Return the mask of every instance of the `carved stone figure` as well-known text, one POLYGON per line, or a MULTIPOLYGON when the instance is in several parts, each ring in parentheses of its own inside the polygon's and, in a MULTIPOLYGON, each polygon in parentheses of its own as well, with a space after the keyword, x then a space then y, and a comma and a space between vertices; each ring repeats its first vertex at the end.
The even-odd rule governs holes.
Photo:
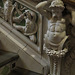
POLYGON ((62 12, 64 9, 64 5, 62 1, 60 0, 54 0, 51 2, 51 0, 50 0, 51 4, 50 5, 48 9, 50 9, 50 12, 49 12, 43 8, 49 3, 46 1, 42 2, 37 5, 36 7, 40 13, 41 13, 48 18, 50 23, 49 22, 47 33, 45 34, 44 43, 44 50, 46 50, 46 52, 50 58, 50 75, 60 75, 61 63, 61 59, 64 55, 65 57, 65 55, 68 51, 67 47, 63 48, 65 47, 63 46, 66 41, 68 37, 67 35, 66 37, 66 25, 65 20, 66 19, 62 18, 62 12), (51 15, 52 12, 52 17, 51 15))
POLYGON ((2 0, 4 5, 4 19, 10 23, 10 19, 12 7, 12 3, 11 0, 2 0))
POLYGON ((25 26, 18 25, 14 24, 13 25, 17 30, 21 31, 24 35, 29 36, 30 39, 34 42, 36 42, 36 39, 35 34, 37 31, 36 18, 36 13, 30 10, 25 10, 25 12, 19 16, 18 17, 14 17, 13 20, 14 23, 18 22, 16 23, 18 23, 22 21, 24 18, 25 20, 25 26))
POLYGON ((1 12, 0 10, 0 17, 2 17, 6 20, 5 21, 9 22, 10 24, 11 25, 18 30, 23 33, 23 34, 31 39, 31 41, 36 42, 36 36, 35 35, 37 31, 36 18, 36 13, 34 11, 30 10, 22 5, 18 3, 16 1, 12 6, 12 1, 10 0, 2 0, 3 2, 4 7, 2 7, 4 8, 0 7, 1 12), (25 25, 23 26, 18 24, 21 23, 22 20, 25 20, 25 25), (2 16, 2 12, 3 12, 4 16, 2 16), (2 11, 3 9, 5 11, 2 11), (19 4, 19 6, 17 5, 19 4))

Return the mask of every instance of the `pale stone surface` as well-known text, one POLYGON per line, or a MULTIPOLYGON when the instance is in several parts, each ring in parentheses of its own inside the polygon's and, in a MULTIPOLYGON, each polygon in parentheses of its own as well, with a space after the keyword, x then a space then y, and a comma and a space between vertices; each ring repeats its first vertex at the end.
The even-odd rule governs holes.
POLYGON ((43 60, 45 59, 41 58, 41 55, 40 55, 35 51, 31 48, 26 45, 25 44, 25 43, 11 32, 1 25, 0 26, 0 33, 1 31, 0 35, 2 35, 0 37, 3 50, 4 48, 6 51, 10 51, 13 52, 18 53, 21 58, 21 59, 18 60, 17 63, 18 61, 17 66, 19 67, 31 70, 35 72, 43 74, 43 68, 47 66, 47 63, 43 60), (30 60, 27 61, 28 58, 30 60), (33 64, 34 62, 35 64, 36 65, 33 64), (38 66, 37 68, 35 67, 38 66), (32 65, 31 63, 32 61, 32 65), (26 61, 25 59, 26 58, 26 61))
POLYGON ((4 50, 6 50, 6 51, 14 52, 17 53, 20 48, 18 46, 14 45, 14 43, 8 38, 4 35, 2 33, 0 34, 1 36, 0 35, 1 43, 4 50), (13 46, 14 45, 14 46, 13 46))
POLYGON ((35 55, 31 55, 33 56, 31 57, 32 56, 28 54, 24 51, 25 50, 28 50, 28 48, 26 48, 24 50, 20 50, 18 53, 20 55, 20 59, 18 60, 17 65, 18 66, 22 68, 25 68, 35 72, 43 74, 43 68, 46 66, 43 66, 43 65, 39 63, 41 61, 37 62, 37 61, 33 58, 32 57, 35 57, 35 55))

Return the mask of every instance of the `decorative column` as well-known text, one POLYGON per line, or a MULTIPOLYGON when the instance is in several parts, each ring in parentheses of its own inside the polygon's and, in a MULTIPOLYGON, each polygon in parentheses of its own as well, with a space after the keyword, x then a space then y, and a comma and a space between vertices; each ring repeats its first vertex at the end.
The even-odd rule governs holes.
POLYGON ((38 11, 48 18, 49 22, 47 31, 44 38, 44 44, 43 48, 46 52, 49 57, 50 61, 50 75, 60 75, 61 65, 62 56, 63 58, 68 51, 68 49, 65 44, 66 44, 66 41, 68 37, 66 34, 66 25, 65 20, 62 16, 62 13, 65 7, 64 6, 63 2, 60 0, 53 0, 48 7, 48 10, 45 10, 45 5, 46 7, 49 1, 48 2, 46 1, 39 3, 36 7, 38 11), (51 13, 52 14, 50 18, 47 16, 51 13), (48 12, 49 9, 50 12, 48 12))

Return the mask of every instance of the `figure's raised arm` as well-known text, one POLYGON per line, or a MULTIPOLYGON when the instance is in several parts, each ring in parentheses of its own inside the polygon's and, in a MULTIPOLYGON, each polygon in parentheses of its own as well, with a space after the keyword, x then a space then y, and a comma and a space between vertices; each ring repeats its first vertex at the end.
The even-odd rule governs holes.
POLYGON ((42 1, 44 2, 41 2, 38 4, 36 6, 37 9, 43 8, 47 3, 47 1, 42 1))
POLYGON ((40 2, 40 3, 36 5, 36 8, 41 14, 49 19, 51 15, 50 12, 49 13, 46 9, 45 11, 45 6, 49 3, 46 1, 42 1, 44 2, 40 2))

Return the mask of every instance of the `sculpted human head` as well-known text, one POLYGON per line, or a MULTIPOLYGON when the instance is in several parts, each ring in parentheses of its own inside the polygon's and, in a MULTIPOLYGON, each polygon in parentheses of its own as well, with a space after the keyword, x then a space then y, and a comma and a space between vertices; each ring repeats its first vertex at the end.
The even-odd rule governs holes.
POLYGON ((64 11, 64 3, 60 0, 53 0, 51 3, 51 5, 49 7, 52 13, 52 16, 54 17, 58 16, 56 17, 60 17, 62 14, 63 9, 64 11))
POLYGON ((25 13, 26 19, 32 20, 30 21, 34 22, 36 21, 36 13, 30 10, 25 10, 26 15, 25 13))

